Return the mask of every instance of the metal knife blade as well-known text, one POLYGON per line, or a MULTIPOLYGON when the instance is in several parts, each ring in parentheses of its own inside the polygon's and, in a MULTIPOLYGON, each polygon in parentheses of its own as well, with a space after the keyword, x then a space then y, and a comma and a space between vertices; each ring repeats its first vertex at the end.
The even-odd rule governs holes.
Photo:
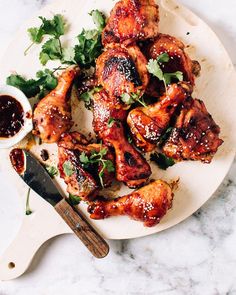
POLYGON ((52 205, 54 206, 63 199, 59 192, 57 188, 53 182, 50 176, 40 162, 27 151, 23 149, 23 151, 25 155, 25 167, 24 172, 20 175, 22 179, 26 182, 28 186, 32 189, 48 202, 52 205))

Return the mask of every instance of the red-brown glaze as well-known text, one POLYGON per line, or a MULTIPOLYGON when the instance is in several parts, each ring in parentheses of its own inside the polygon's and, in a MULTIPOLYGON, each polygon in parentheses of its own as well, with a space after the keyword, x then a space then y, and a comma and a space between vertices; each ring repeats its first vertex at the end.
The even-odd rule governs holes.
POLYGON ((93 118, 93 122, 94 130, 103 141, 105 144, 113 147, 115 151, 116 163, 116 176, 117 180, 123 182, 131 188, 138 187, 146 182, 151 174, 150 166, 140 153, 129 143, 124 133, 123 123, 127 116, 127 110, 125 110, 124 105, 120 103, 119 99, 113 97, 109 97, 107 93, 104 90, 94 95, 93 99, 94 103, 93 118), (108 125, 109 118, 113 118, 115 120, 111 126, 108 125))
POLYGON ((135 142, 136 146, 146 152, 151 152, 155 147, 163 133, 165 132, 169 125, 171 118, 175 111, 178 105, 182 103, 192 91, 192 87, 186 83, 182 82, 177 84, 172 84, 168 87, 167 92, 161 99, 161 101, 147 107, 140 107, 132 110, 128 115, 127 122, 129 126, 135 142))
POLYGON ((123 0, 116 3, 116 4, 112 10, 106 26, 102 34, 102 41, 104 46, 110 43, 121 43, 125 41, 127 43, 140 40, 145 40, 150 38, 154 38, 158 33, 159 13, 158 6, 154 0, 123 0))
POLYGON ((25 170, 25 155, 23 150, 18 148, 14 148, 16 149, 11 150, 10 155, 9 155, 11 163, 13 167, 16 171, 19 174, 23 174, 25 170))
POLYGON ((74 79, 79 73, 79 69, 75 66, 71 66, 64 71, 59 78, 57 87, 53 90, 44 98, 39 102, 34 111, 33 117, 34 127, 33 134, 41 138, 42 142, 51 143, 57 142, 62 134, 67 131, 71 128, 73 124, 71 120, 71 107, 68 100, 68 93, 71 87, 72 83, 74 79))
POLYGON ((102 219, 107 218, 111 216, 126 215, 135 220, 143 222, 145 226, 150 227, 154 226, 159 223, 161 219, 167 212, 172 206, 173 195, 172 191, 170 187, 165 181, 157 180, 126 196, 120 197, 114 200, 100 200, 90 203, 88 210, 92 219, 102 219))
POLYGON ((181 112, 176 122, 175 127, 172 132, 169 139, 166 143, 163 148, 164 153, 168 156, 173 158, 179 161, 182 160, 199 160, 206 163, 210 163, 214 155, 217 151, 220 145, 224 142, 219 138, 220 130, 219 126, 215 122, 212 117, 208 112, 202 100, 192 99, 191 97, 186 100, 182 106, 181 112))
MULTIPOLYGON (((67 191, 72 194, 80 197, 85 200, 89 199, 90 200, 94 198, 97 194, 98 190, 100 186, 99 179, 98 175, 102 168, 102 164, 95 165, 89 169, 85 169, 80 162, 79 157, 83 151, 87 156, 90 156, 92 151, 96 151, 98 152, 102 149, 107 148, 107 153, 104 157, 105 160, 109 160, 114 163, 114 157, 108 147, 98 144, 90 144, 85 137, 81 134, 77 132, 69 133, 63 134, 58 144, 59 158, 59 162, 58 166, 60 173, 60 175, 64 180, 67 185, 67 191), (70 176, 66 176, 64 172, 63 165, 66 161, 71 162, 74 168, 75 173, 70 176)), ((106 168, 102 177, 104 187, 110 186, 115 176, 114 172, 108 172, 106 168)))
POLYGON ((98 84, 103 86, 110 96, 114 96, 118 97, 125 93, 137 93, 138 91, 142 94, 145 90, 149 81, 149 75, 146 67, 147 61, 145 57, 141 52, 139 48, 136 45, 124 47, 117 44, 111 44, 107 50, 100 55, 96 62, 96 75, 98 82, 98 84))

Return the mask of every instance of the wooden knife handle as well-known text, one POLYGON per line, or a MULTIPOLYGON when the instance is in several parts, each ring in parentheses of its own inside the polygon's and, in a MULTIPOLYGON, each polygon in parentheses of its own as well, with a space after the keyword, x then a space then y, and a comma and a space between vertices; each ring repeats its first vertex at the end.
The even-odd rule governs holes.
POLYGON ((58 213, 64 220, 84 244, 93 255, 98 258, 103 258, 107 255, 109 251, 109 247, 105 240, 101 237, 89 223, 82 217, 80 213, 73 208, 64 198, 63 200, 56 204, 55 209, 58 213))

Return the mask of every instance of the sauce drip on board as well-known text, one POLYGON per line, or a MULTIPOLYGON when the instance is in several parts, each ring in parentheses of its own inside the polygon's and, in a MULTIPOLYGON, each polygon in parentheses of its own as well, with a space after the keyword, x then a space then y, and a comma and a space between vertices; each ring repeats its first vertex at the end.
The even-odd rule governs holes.
POLYGON ((16 171, 19 174, 23 174, 25 170, 25 155, 23 150, 21 149, 16 148, 11 151, 9 157, 10 155, 10 160, 13 167, 16 171))
POLYGON ((4 138, 8 138, 12 137, 19 132, 22 127, 24 123, 24 111, 21 105, 14 97, 7 95, 0 95, 0 137, 4 138))

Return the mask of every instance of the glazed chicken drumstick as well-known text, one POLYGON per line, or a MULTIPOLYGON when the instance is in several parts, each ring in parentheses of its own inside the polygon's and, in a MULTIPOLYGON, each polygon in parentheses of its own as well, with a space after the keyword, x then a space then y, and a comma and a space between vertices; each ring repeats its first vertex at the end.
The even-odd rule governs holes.
POLYGON ((144 40, 148 39, 153 38, 158 34, 159 12, 158 7, 155 0, 122 0, 117 2, 112 10, 106 26, 103 31, 102 38, 103 45, 105 46, 110 43, 121 43, 125 41, 127 43, 140 40, 144 40))
POLYGON ((145 107, 139 107, 132 110, 129 114, 127 120, 131 132, 136 145, 136 146, 146 152, 151 152, 156 146, 162 135, 164 134, 170 123, 171 118, 177 107, 179 105, 191 94, 192 88, 190 84, 183 82, 176 84, 172 84, 168 86, 167 93, 162 97, 160 101, 152 105, 145 107))
POLYGON ((103 90, 93 96, 93 102, 94 105, 93 110, 93 122, 94 130, 106 145, 113 147, 115 151, 116 163, 116 176, 117 180, 123 182, 128 186, 132 188, 138 187, 145 183, 151 174, 151 170, 149 165, 142 155, 129 143, 124 133, 123 123, 127 116, 127 111, 117 98, 113 97, 109 97, 105 90, 103 90))
POLYGON ((71 66, 66 69, 61 75, 58 79, 58 83, 57 87, 53 90, 37 104, 33 114, 33 119, 34 127, 33 134, 41 138, 42 141, 46 143, 52 143, 57 142, 62 134, 70 129, 72 125, 71 116, 71 106, 70 108, 68 93, 71 87, 72 83, 74 79, 79 73, 79 67, 71 66))
POLYGON ((93 202, 89 204, 88 210, 92 219, 102 219, 107 218, 111 216, 126 215, 135 220, 142 221, 146 227, 150 227, 154 226, 159 223, 161 219, 167 212, 172 206, 173 194, 170 186, 166 182, 159 180, 157 180, 128 195, 112 200, 107 201, 103 200, 98 200, 93 202))
POLYGON ((182 160, 199 160, 206 163, 210 163, 214 155, 217 151, 219 147, 223 142, 219 137, 220 132, 220 128, 215 122, 212 117, 208 112, 203 101, 189 97, 183 104, 182 107, 181 112, 178 118, 170 136, 163 148, 164 153, 168 156, 173 158, 179 161, 182 160))
MULTIPOLYGON (((106 155, 104 155, 104 160, 108 160, 114 163, 114 157, 109 148, 100 144, 90 144, 85 137, 81 134, 77 132, 72 132, 63 134, 58 144, 58 159, 59 157, 58 167, 60 175, 64 180, 67 185, 67 191, 71 194, 79 197, 86 201, 87 200, 92 200, 96 196, 101 185, 98 175, 103 168, 100 163, 97 164, 85 169, 82 164, 80 160, 80 156, 83 152, 86 156, 90 156, 94 152, 98 152, 102 149, 106 149, 106 155)), ((101 177, 103 186, 106 187, 110 186, 114 178, 114 172, 110 172, 105 168, 101 177)))

